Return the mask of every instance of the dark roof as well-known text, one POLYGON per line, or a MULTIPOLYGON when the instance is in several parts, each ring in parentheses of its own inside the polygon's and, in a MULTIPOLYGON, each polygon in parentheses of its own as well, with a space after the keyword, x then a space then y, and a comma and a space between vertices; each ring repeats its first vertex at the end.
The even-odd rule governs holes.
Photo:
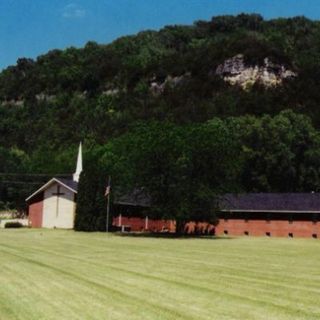
POLYGON ((302 211, 306 212, 311 211, 320 211, 320 193, 249 193, 247 194, 227 194, 222 197, 221 206, 221 210, 254 211, 302 211))
POLYGON ((125 194, 116 193, 114 203, 118 205, 134 206, 141 207, 150 207, 151 205, 151 200, 150 198, 143 190, 139 189, 135 189, 133 192, 125 194))
POLYGON ((71 178, 59 178, 55 177, 54 179, 55 179, 59 181, 67 186, 77 192, 78 190, 78 182, 75 181, 71 178))
MULTIPOLYGON (((299 211, 303 212, 320 211, 320 193, 249 193, 245 194, 227 194, 221 197, 220 206, 221 210, 232 211, 276 211, 281 212, 299 211)), ((132 206, 149 207, 151 206, 151 198, 142 190, 137 190, 131 193, 116 195, 114 203, 120 205, 132 206)))

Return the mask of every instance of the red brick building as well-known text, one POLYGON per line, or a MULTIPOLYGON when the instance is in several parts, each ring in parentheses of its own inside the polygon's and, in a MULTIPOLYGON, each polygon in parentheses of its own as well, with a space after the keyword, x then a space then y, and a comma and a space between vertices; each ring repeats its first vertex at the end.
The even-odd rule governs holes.
POLYGON ((113 208, 113 226, 119 229, 136 232, 175 232, 175 221, 169 220, 149 219, 151 203, 150 199, 142 192, 135 190, 132 194, 126 195, 121 196, 116 198, 113 208))
POLYGON ((250 193, 241 195, 233 195, 229 194, 224 197, 222 209, 219 215, 219 223, 216 229, 216 234, 264 236, 289 237, 300 237, 317 238, 320 234, 320 193, 250 193))
MULTIPOLYGON (((240 236, 244 235, 251 236, 290 237, 298 237, 317 238, 320 234, 320 222, 317 221, 320 217, 320 193, 250 193, 238 195, 228 194, 222 197, 218 225, 214 226, 207 223, 199 223, 191 222, 186 225, 186 232, 189 233, 240 236)), ((124 226, 127 230, 136 231, 175 232, 175 221, 153 220, 148 218, 148 211, 149 205, 146 200, 136 199, 132 199, 118 202, 117 214, 113 221, 114 225, 120 228, 124 226)))

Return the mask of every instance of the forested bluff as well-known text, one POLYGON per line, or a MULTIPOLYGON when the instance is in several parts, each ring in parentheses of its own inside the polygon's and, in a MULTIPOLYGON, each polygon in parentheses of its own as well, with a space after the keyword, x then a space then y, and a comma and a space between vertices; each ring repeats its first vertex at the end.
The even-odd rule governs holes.
POLYGON ((53 50, 35 59, 22 58, 0 73, 0 208, 23 208, 25 197, 54 174, 73 173, 78 144, 83 141, 85 166, 98 162, 101 174, 112 175, 114 184, 120 189, 145 188, 159 202, 177 201, 171 193, 180 192, 182 208, 188 199, 190 206, 197 206, 214 193, 229 192, 309 192, 320 191, 320 22, 301 17, 265 20, 258 14, 242 14, 237 16, 218 16, 209 21, 197 21, 192 25, 180 25, 168 26, 158 31, 147 30, 131 36, 125 36, 105 45, 89 42, 82 49, 71 47, 64 50, 53 50))

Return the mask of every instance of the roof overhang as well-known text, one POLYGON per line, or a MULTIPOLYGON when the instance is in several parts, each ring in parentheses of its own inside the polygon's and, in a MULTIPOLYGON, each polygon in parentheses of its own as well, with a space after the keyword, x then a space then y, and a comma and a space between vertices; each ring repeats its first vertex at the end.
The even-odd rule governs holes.
POLYGON ((134 207, 138 207, 149 208, 150 206, 151 205, 142 204, 138 204, 133 202, 119 201, 115 201, 114 204, 117 205, 130 206, 134 207))
POLYGON ((51 184, 56 183, 57 183, 74 193, 77 193, 77 190, 75 190, 58 179, 57 178, 53 178, 45 184, 31 195, 27 198, 26 197, 25 201, 28 201, 41 192, 47 189, 51 184))
POLYGON ((320 211, 314 211, 302 210, 304 211, 298 210, 282 210, 284 209, 278 210, 259 210, 249 209, 251 210, 245 209, 222 209, 221 212, 227 212, 232 213, 245 212, 252 213, 250 212, 265 213, 320 213, 320 211))

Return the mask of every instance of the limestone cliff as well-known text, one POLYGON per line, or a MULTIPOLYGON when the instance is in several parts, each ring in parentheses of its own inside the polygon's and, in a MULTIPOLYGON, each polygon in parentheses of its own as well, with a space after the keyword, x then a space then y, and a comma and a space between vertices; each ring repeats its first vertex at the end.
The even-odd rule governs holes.
POLYGON ((244 90, 251 88, 255 83, 259 83, 267 87, 277 86, 282 84, 283 80, 289 78, 293 78, 297 76, 296 73, 291 70, 287 69, 284 65, 273 63, 270 59, 266 57, 261 65, 249 65, 245 63, 244 55, 240 54, 229 59, 225 60, 223 64, 220 64, 217 68, 215 73, 223 78, 224 80, 232 85, 237 85, 241 86, 244 90))

